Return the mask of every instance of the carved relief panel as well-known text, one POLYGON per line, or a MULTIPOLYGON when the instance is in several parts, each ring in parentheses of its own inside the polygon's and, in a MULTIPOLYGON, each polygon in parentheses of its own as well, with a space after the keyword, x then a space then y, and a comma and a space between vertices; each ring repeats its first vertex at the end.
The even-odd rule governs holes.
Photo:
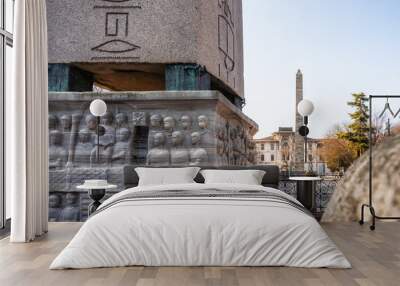
POLYGON ((149 145, 150 150, 147 156, 147 165, 169 166, 206 165, 214 161, 211 154, 206 149, 215 148, 214 130, 210 124, 210 116, 202 113, 199 111, 166 113, 154 113, 150 116, 149 145))
POLYGON ((201 101, 194 103, 190 100, 163 101, 164 94, 159 95, 160 100, 154 100, 154 94, 150 101, 134 100, 135 94, 124 95, 119 93, 102 95, 107 104, 107 113, 100 118, 101 132, 97 134, 97 118, 89 113, 89 103, 97 94, 80 93, 68 94, 49 93, 49 154, 50 220, 82 220, 86 218, 88 199, 85 192, 78 192, 76 186, 88 179, 106 179, 110 182, 119 186, 116 191, 123 190, 122 169, 124 165, 179 166, 201 166, 244 165, 252 161, 249 134, 241 120, 228 120, 217 112, 215 97, 208 101, 201 101))

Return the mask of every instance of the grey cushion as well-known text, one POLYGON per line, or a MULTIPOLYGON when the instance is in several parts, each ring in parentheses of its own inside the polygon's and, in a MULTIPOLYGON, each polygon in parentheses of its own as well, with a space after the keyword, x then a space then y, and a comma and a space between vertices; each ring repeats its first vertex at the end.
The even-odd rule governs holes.
MULTIPOLYGON (((209 169, 232 170, 251 169, 258 170, 264 170, 266 173, 262 180, 262 185, 267 187, 278 188, 279 182, 279 167, 274 165, 256 165, 254 166, 224 166, 220 167, 208 166, 202 166, 201 169, 209 169)), ((124 173, 124 185, 125 189, 128 188, 135 187, 138 185, 139 177, 134 169, 139 166, 128 165, 124 167, 123 171, 124 173)), ((195 179, 196 183, 204 183, 204 178, 199 172, 195 179)), ((149 167, 148 165, 144 167, 149 167)))

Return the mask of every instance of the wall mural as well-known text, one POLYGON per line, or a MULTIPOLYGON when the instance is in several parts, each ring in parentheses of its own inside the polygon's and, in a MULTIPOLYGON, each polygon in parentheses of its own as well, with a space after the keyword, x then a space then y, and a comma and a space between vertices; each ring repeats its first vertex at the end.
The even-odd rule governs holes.
POLYGON ((84 221, 87 217, 87 210, 90 199, 85 191, 79 191, 75 188, 88 179, 105 179, 119 188, 107 193, 106 198, 123 189, 123 166, 128 165, 175 166, 197 166, 246 165, 254 162, 255 149, 250 136, 240 121, 228 120, 208 108, 184 109, 180 108, 143 108, 130 102, 107 101, 108 112, 99 120, 105 131, 99 138, 99 145, 97 145, 97 120, 88 110, 90 102, 74 102, 53 100, 49 104, 49 183, 50 187, 49 206, 49 221, 84 221), (99 159, 97 162, 97 152, 99 152, 99 159))

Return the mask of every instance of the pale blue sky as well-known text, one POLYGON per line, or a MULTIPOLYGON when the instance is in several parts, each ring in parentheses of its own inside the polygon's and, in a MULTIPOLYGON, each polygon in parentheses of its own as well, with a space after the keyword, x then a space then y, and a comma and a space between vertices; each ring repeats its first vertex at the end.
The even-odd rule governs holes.
MULTIPOLYGON (((362 91, 366 93, 400 93, 400 0, 243 0, 244 34, 244 65, 246 105, 244 111, 259 124, 260 130, 256 137, 266 136, 281 126, 292 126, 294 122, 295 98, 295 75, 298 68, 302 69, 304 80, 304 97, 313 101, 316 109, 310 119, 311 135, 315 137, 323 136, 334 124, 346 121, 349 109, 346 105, 351 93, 362 91)), ((393 104, 397 110, 400 106, 400 101, 393 104)))

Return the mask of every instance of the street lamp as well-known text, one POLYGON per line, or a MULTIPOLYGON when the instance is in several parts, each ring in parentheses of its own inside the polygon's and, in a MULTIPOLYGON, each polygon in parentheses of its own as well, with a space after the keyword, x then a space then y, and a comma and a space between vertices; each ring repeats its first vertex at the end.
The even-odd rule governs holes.
POLYGON ((97 163, 99 163, 99 137, 103 135, 105 132, 105 128, 102 126, 100 126, 100 117, 105 115, 107 111, 107 106, 105 102, 100 99, 96 99, 91 102, 89 109, 92 115, 96 117, 97 119, 97 132, 96 130, 97 136, 97 155, 96 153, 97 159, 97 163))
POLYGON ((304 137, 305 151, 305 163, 307 164, 308 157, 307 156, 307 151, 308 147, 307 140, 307 135, 309 134, 309 130, 307 126, 308 124, 308 116, 310 116, 314 110, 314 106, 312 102, 306 99, 304 99, 298 103, 297 108, 298 111, 301 116, 303 116, 303 124, 299 129, 298 131, 300 135, 304 137))

